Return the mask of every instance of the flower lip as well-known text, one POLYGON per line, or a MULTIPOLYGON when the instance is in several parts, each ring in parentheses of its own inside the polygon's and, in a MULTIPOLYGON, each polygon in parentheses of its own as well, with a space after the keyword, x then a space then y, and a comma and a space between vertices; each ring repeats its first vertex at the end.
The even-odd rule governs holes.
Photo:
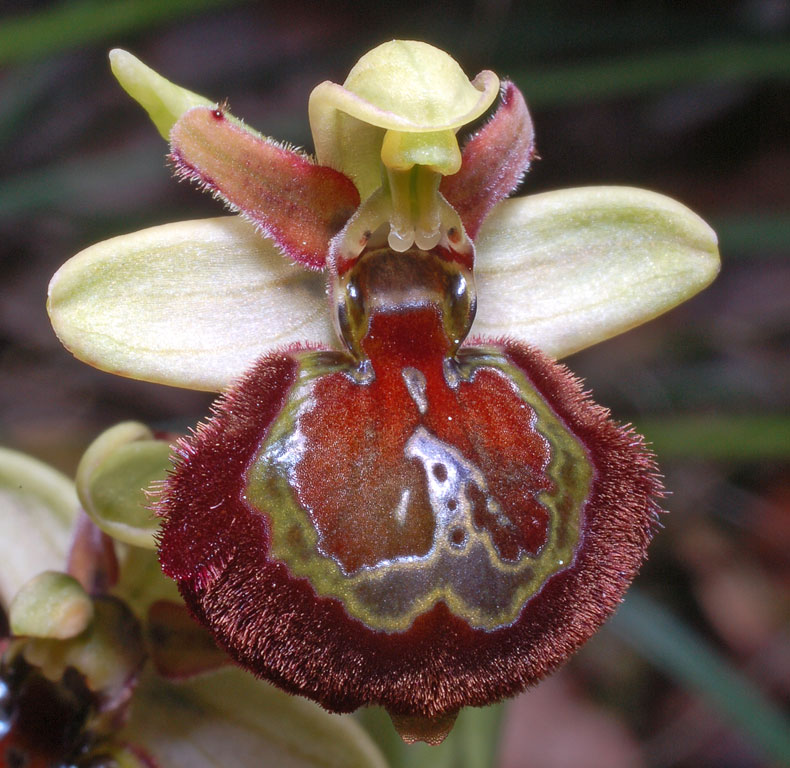
MULTIPOLYGON (((366 570, 344 578, 342 589, 322 571, 311 574, 323 593, 302 570, 301 548, 308 539, 288 532, 289 515, 264 491, 265 504, 252 498, 250 487, 269 488, 268 479, 261 486, 251 469, 266 437, 282 424, 280 415, 299 407, 288 400, 302 365, 337 360, 336 353, 296 350, 263 358, 219 404, 215 417, 180 445, 178 465, 158 506, 165 519, 159 557, 166 573, 180 582, 181 592, 196 617, 211 629, 218 641, 240 664, 291 692, 303 694, 338 712, 373 703, 383 705, 391 714, 433 719, 450 716, 464 705, 480 706, 519 692, 561 664, 613 611, 639 566, 656 523, 656 500, 661 493, 653 458, 640 438, 610 421, 605 410, 593 404, 567 370, 517 342, 492 342, 530 384, 585 446, 594 469, 587 499, 580 511, 583 527, 571 559, 557 551, 557 569, 528 600, 515 621, 510 614, 482 623, 454 613, 455 599, 429 601, 419 616, 406 615, 396 628, 389 619, 403 590, 391 593, 394 602, 364 611, 345 587, 366 570), (294 549, 285 561, 274 550, 275 526, 284 523, 285 543, 294 549), (194 481, 210 476, 212 483, 194 481)), ((342 454, 325 456, 333 474, 352 476, 360 462, 342 460, 349 451, 363 458, 378 455, 351 437, 342 454)), ((366 525, 348 527, 339 542, 363 557, 362 532, 373 547, 380 539, 367 526, 383 522, 371 517, 366 525)), ((431 399, 432 388, 442 378, 427 374, 426 403, 417 420, 428 419, 443 399, 431 399)), ((408 565, 408 554, 387 552, 379 565, 386 570, 408 565)), ((341 396, 335 403, 335 412, 384 414, 384 410, 358 408, 341 396)), ((364 517, 373 506, 361 490, 356 511, 364 517)), ((369 385, 341 384, 364 399, 369 385)), ((483 435, 470 421, 459 435, 483 435)), ((503 430, 494 430, 490 439, 510 441, 503 430)), ((332 555, 315 552, 310 562, 327 561, 332 555)), ((491 593, 474 593, 468 599, 490 600, 491 593)), ((330 482, 327 489, 351 487, 348 482, 330 482)), ((331 516, 338 506, 327 502, 322 513, 331 516)), ((399 410, 394 411, 387 428, 397 426, 399 410)), ((397 548, 403 544, 398 537, 385 539, 397 548)), ((490 470, 498 472, 503 463, 495 461, 490 470)), ((460 580, 458 590, 476 581, 460 580)), ((396 364, 392 387, 399 386, 396 364)), ((503 551, 505 557, 531 557, 503 551)), ((452 479, 436 474, 437 483, 452 479)), ((343 428, 325 434, 348 434, 343 428)), ((368 591, 354 593, 365 601, 368 591)), ((336 552, 326 539, 327 552, 336 552)), ((381 382, 389 372, 379 370, 381 382)), ((303 500, 313 510, 313 499, 303 500)))

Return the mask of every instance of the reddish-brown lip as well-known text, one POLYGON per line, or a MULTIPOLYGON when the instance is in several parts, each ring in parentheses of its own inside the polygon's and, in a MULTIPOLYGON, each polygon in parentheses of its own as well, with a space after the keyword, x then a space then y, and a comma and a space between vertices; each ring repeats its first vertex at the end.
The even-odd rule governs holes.
MULTIPOLYGON (((661 488, 653 457, 637 434, 612 422, 606 410, 594 403, 567 369, 526 345, 503 339, 486 344, 485 354, 505 358, 583 447, 592 470, 571 562, 549 574, 510 622, 484 629, 454 612, 451 599, 436 600, 403 628, 388 630, 350 614, 343 601, 272 552, 278 512, 276 501, 251 504, 248 473, 275 423, 289 407, 298 377, 319 359, 342 365, 340 353, 295 350, 265 357, 216 405, 215 416, 180 446, 177 467, 168 482, 158 510, 164 517, 159 553, 165 572, 176 579, 193 614, 211 630, 220 644, 245 667, 289 691, 306 695, 332 710, 349 711, 366 704, 381 704, 405 722, 416 716, 441 723, 463 706, 488 704, 521 691, 564 662, 611 615, 640 566, 655 525, 661 488)), ((366 494, 353 488, 346 517, 336 494, 321 494, 321 481, 359 470, 349 466, 350 450, 367 450, 364 441, 343 444, 344 425, 333 432, 320 416, 305 438, 317 440, 309 454, 322 459, 296 482, 295 503, 316 506, 331 497, 331 513, 323 516, 324 558, 349 558, 346 571, 369 564, 378 542, 365 539, 360 509, 366 494)), ((502 417, 503 399, 483 389, 468 407, 475 418, 465 424, 501 465, 514 457, 496 446, 523 452, 519 435, 480 434, 502 417)), ((522 538, 500 538, 499 554, 506 558, 538 551, 547 534, 527 536, 525 516, 512 515, 522 538)), ((379 378, 385 380, 388 366, 441 364, 441 359, 401 359, 389 339, 377 368, 377 350, 367 347, 379 378)), ((378 395, 385 430, 399 426, 404 403, 394 396, 395 382, 378 395)), ((341 401, 331 405, 348 411, 349 425, 354 423, 353 391, 367 387, 346 377, 341 401)), ((537 453, 521 462, 525 484, 539 482, 544 459, 537 453)), ((423 328, 417 348, 429 358, 434 352, 423 328)), ((419 520, 410 540, 415 553, 424 543, 419 520)), ((484 353, 463 346, 459 359, 484 353)), ((416 315, 399 319, 404 326, 419 322, 416 315)), ((363 421, 376 411, 367 402, 363 421)), ((476 528, 492 524, 481 515, 476 528)), ((393 554, 380 542, 385 559, 393 554)))

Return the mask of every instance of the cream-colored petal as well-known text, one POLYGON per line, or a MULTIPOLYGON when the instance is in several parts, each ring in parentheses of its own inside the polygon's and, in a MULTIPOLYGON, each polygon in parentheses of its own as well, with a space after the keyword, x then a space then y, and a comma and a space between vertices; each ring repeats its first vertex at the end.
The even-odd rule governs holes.
POLYGON ((272 243, 256 234, 252 226, 236 216, 163 225, 99 243, 77 254, 59 270, 50 282, 48 308, 54 329, 65 346, 80 360, 115 374, 193 389, 219 391, 241 374, 261 355, 281 346, 305 341, 329 344, 334 339, 325 292, 324 277, 286 262, 272 243))
POLYGON ((477 238, 475 271, 479 306, 471 334, 490 336, 509 335, 531 343, 554 357, 562 357, 634 327, 674 307, 707 286, 717 274, 720 264, 715 233, 702 219, 680 203, 657 193, 626 187, 591 187, 564 190, 503 201, 484 222, 477 238))
POLYGON ((278 768, 385 768, 384 760, 365 732, 349 717, 329 714, 307 700, 286 694, 240 670, 228 668, 182 683, 172 683, 150 674, 145 676, 134 695, 129 723, 119 737, 142 746, 161 768, 212 768, 274 766, 278 768))
POLYGON ((311 124, 316 150, 316 157, 319 163, 340 171, 351 178, 358 190, 363 201, 376 191, 382 184, 382 176, 381 149, 386 130, 377 126, 367 124, 348 114, 338 110, 331 110, 318 124, 311 115, 311 124))
POLYGON ((73 483, 64 475, 45 464, 18 452, 0 448, 0 561, 0 604, 7 609, 11 601, 21 587, 38 574, 46 570, 64 570, 66 565, 66 558, 71 539, 71 528, 79 506, 73 483))
POLYGON ((331 117, 331 111, 336 110, 346 113, 367 124, 390 130, 409 132, 434 132, 458 128, 474 120, 485 112, 495 99, 499 88, 499 79, 492 71, 484 70, 472 82, 466 81, 470 94, 455 102, 455 91, 421 90, 423 83, 412 83, 401 81, 401 87, 396 95, 388 86, 380 90, 392 97, 374 102, 362 95, 358 95, 348 83, 344 86, 326 81, 320 84, 312 91, 309 103, 310 121, 316 145, 324 143, 318 139, 324 136, 322 128, 331 117))
POLYGON ((389 129, 434 131, 461 126, 481 115, 493 102, 499 86, 498 78, 492 71, 483 71, 471 83, 456 61, 444 51, 424 42, 409 40, 394 40, 382 44, 363 55, 350 71, 343 85, 345 91, 360 101, 348 101, 341 97, 345 106, 340 108, 363 121, 389 129))

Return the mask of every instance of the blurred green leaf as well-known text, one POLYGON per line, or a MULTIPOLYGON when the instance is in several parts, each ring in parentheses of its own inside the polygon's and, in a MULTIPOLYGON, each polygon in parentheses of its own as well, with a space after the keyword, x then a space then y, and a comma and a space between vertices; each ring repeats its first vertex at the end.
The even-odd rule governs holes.
POLYGON ((73 0, 69 2, 63 2, 40 11, 6 18, 0 26, 0 65, 45 56, 78 46, 113 38, 182 17, 192 17, 207 9, 238 4, 247 0, 111 0, 73 0))
POLYGON ((691 457, 701 459, 744 461, 760 461, 768 459, 787 459, 790 455, 790 418, 786 415, 739 415, 731 416, 694 414, 690 416, 641 420, 636 426, 661 458, 691 457))
POLYGON ((771 43, 718 42, 692 49, 641 54, 595 63, 587 63, 552 69, 532 69, 511 71, 510 76, 524 91, 530 106, 555 106, 569 103, 637 95, 683 86, 713 83, 737 82, 764 79, 790 80, 790 44, 785 42, 771 43))
POLYGON ((765 252, 786 258, 790 252, 790 215, 756 212, 749 215, 727 217, 713 222, 713 228, 717 232, 722 252, 727 256, 734 254, 756 254, 762 256, 765 252))
POLYGON ((759 690, 701 637, 686 626, 666 608, 638 590, 631 588, 625 601, 606 627, 630 645, 658 668, 685 688, 696 692, 726 717, 779 764, 790 764, 790 721, 759 690))
MULTIPOLYGON (((511 59, 514 65, 528 55, 534 60, 546 57, 568 57, 584 55, 600 47, 622 51, 642 51, 664 44, 670 39, 676 46, 724 35, 732 26, 732 16, 725 14, 712 14, 694 3, 673 4, 672 12, 668 14, 668 7, 659 3, 641 2, 618 4, 616 13, 602 13, 600 4, 579 2, 571 4, 567 3, 512 3, 508 6, 506 20, 500 22, 497 50, 511 59)), ((498 10, 489 4, 480 12, 481 21, 485 21, 498 10)), ((739 19, 744 20, 749 11, 745 10, 739 19)), ((473 31, 476 37, 480 32, 477 27, 473 31)), ((760 12, 756 9, 751 9, 755 16, 760 12)))

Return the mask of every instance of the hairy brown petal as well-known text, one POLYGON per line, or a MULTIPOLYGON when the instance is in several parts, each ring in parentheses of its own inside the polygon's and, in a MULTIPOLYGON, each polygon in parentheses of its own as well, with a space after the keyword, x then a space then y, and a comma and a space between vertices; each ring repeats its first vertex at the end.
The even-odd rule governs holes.
POLYGON ((468 235, 474 239, 483 221, 495 204, 515 191, 528 169, 534 154, 534 133, 532 121, 521 93, 511 81, 504 81, 502 88, 502 98, 500 106, 490 121, 478 132, 468 140, 463 149, 461 170, 455 175, 442 177, 440 191, 459 214, 468 235))
POLYGON ((171 130, 171 160, 178 176, 197 182, 203 188, 213 193, 256 225, 264 235, 273 239, 287 257, 309 269, 323 269, 329 243, 360 204, 359 195, 353 183, 342 173, 314 163, 308 156, 254 134, 229 119, 220 108, 195 107, 184 114, 171 130))

